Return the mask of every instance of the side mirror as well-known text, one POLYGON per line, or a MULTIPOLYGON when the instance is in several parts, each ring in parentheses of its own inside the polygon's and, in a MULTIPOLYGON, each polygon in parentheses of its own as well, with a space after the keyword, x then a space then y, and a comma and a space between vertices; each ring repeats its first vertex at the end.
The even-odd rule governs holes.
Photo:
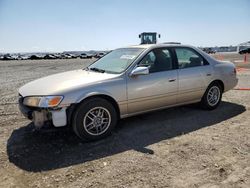
POLYGON ((147 67, 137 67, 135 68, 134 68, 130 74, 131 77, 141 75, 145 75, 149 74, 149 68, 147 67))
POLYGON ((139 38, 141 38, 141 35, 139 35, 139 38))

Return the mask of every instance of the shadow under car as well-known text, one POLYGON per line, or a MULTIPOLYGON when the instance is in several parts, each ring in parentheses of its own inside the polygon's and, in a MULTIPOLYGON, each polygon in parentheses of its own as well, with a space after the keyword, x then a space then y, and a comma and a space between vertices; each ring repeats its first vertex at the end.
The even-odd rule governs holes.
POLYGON ((35 172, 46 171, 70 166, 102 158, 133 149, 139 152, 154 154, 154 151, 145 148, 149 145, 184 134, 186 134, 208 126, 212 126, 220 122, 236 116, 242 113, 246 110, 244 106, 228 102, 221 102, 221 105, 216 109, 212 111, 204 111, 189 105, 187 106, 177 107, 145 114, 121 120, 111 136, 98 141, 87 143, 81 142, 69 128, 64 128, 49 130, 44 130, 36 131, 31 123, 26 126, 13 131, 7 143, 7 151, 10 163, 11 162, 23 170, 35 172))

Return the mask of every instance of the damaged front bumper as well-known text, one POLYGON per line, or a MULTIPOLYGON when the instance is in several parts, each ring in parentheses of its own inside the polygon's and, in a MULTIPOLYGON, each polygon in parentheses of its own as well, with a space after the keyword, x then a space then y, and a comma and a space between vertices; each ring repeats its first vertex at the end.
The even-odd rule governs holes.
POLYGON ((41 127, 47 122, 51 122, 55 127, 59 127, 66 126, 67 124, 67 113, 66 111, 67 107, 48 108, 44 108, 30 107, 24 105, 23 102, 23 98, 21 97, 19 97, 19 109, 24 116, 29 119, 33 121, 34 125, 39 128, 40 127, 41 127))

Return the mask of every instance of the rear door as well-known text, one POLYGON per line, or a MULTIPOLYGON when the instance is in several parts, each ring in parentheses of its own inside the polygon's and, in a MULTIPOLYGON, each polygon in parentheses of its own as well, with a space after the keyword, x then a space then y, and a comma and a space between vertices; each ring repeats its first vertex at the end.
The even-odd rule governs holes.
POLYGON ((177 103, 184 103, 192 101, 197 101, 201 99, 212 76, 212 69, 208 62, 197 52, 194 49, 186 47, 176 47, 175 50, 176 56, 178 63, 178 69, 179 87, 178 92, 177 103))

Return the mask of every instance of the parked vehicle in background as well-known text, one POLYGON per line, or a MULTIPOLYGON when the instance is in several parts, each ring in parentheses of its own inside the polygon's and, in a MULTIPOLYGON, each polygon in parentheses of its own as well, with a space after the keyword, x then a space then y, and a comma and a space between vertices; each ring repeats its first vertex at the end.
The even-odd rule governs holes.
POLYGON ((92 58, 92 55, 86 53, 82 53, 79 57, 82 59, 88 59, 92 58))
POLYGON ((40 127, 49 122, 56 127, 71 125, 77 136, 84 140, 95 140, 100 139, 110 134, 116 125, 118 119, 165 108, 193 103, 200 103, 201 107, 208 110, 213 110, 219 106, 223 93, 235 87, 238 81, 234 63, 218 61, 203 51, 191 46, 176 44, 154 44, 150 45, 139 45, 116 49, 84 69, 66 72, 48 76, 31 82, 25 85, 19 89, 19 107, 21 111, 25 116, 33 121, 35 126, 40 127))
POLYGON ((64 59, 70 59, 75 57, 71 54, 61 54, 61 58, 64 59))
POLYGON ((17 58, 9 54, 5 54, 5 56, 4 54, 1 60, 15 60, 17 58))
POLYGON ((203 51, 209 54, 215 54, 217 52, 211 48, 203 48, 203 51))
POLYGON ((106 54, 104 52, 100 52, 94 55, 95 58, 100 58, 104 56, 106 54))
POLYGON ((78 55, 73 54, 69 54, 72 56, 70 57, 74 59, 79 57, 78 56, 78 55))
POLYGON ((58 59, 61 59, 61 53, 57 53, 52 55, 55 56, 57 60, 58 59))
POLYGON ((248 48, 246 48, 239 51, 239 54, 243 54, 250 53, 250 47, 248 48))
POLYGON ((25 60, 29 59, 29 57, 25 55, 19 55, 17 59, 18 60, 25 60))
POLYGON ((37 55, 31 55, 29 58, 29 59, 34 60, 44 59, 43 58, 43 56, 37 55))
POLYGON ((56 59, 58 58, 54 55, 52 54, 48 54, 46 55, 45 55, 43 59, 56 59))
POLYGON ((87 58, 87 54, 83 53, 79 56, 81 59, 86 59, 87 58))

